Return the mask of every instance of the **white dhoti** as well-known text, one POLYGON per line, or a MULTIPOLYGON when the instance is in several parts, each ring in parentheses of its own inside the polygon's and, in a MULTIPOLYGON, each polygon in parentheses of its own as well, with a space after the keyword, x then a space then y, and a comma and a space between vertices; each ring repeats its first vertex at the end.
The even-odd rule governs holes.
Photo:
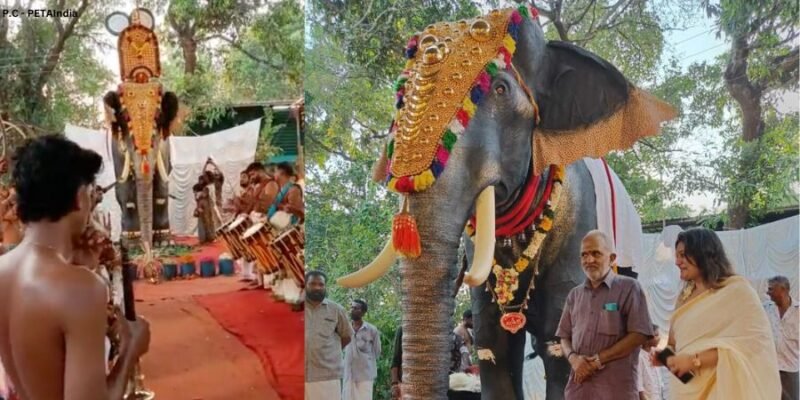
POLYGON ((273 273, 266 274, 264 280, 264 288, 267 289, 274 289, 274 285, 276 276, 277 274, 273 272, 273 273))
POLYGON ((283 279, 284 284, 283 293, 287 303, 296 304, 301 303, 301 294, 302 290, 293 279, 283 279))
POLYGON ((242 266, 242 279, 246 279, 250 280, 255 279, 254 273, 253 272, 254 266, 254 262, 249 262, 244 259, 240 259, 239 262, 242 266))
POLYGON ((373 381, 366 381, 356 382, 352 380, 346 380, 343 384, 342 400, 372 400, 373 386, 373 381))
POLYGON ((341 393, 341 387, 339 379, 335 380, 314 382, 305 382, 305 400, 342 400, 341 393))

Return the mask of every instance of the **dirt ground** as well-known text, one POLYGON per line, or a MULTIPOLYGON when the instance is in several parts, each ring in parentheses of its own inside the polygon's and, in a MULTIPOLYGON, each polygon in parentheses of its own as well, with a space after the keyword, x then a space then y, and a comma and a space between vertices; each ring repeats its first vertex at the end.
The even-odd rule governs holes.
POLYGON ((217 277, 213 278, 165 282, 155 286, 143 281, 137 281, 134 288, 137 314, 144 316, 151 323, 151 341, 149 353, 141 359, 142 370, 145 376, 145 386, 156 393, 156 399, 169 400, 266 400, 279 399, 277 393, 268 383, 258 357, 235 337, 226 332, 211 316, 207 311, 193 300, 192 296, 236 291, 246 287, 235 277, 217 277))

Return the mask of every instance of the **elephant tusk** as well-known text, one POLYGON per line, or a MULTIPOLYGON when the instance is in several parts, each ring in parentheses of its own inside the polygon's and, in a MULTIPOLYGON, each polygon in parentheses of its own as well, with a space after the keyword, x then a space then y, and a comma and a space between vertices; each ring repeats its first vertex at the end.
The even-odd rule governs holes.
POLYGON ((156 154, 156 162, 158 171, 161 178, 163 182, 169 182, 169 178, 166 169, 165 163, 164 163, 161 150, 162 150, 162 143, 160 143, 158 150, 156 154))
POLYGON ((130 157, 130 153, 126 151, 124 152, 125 156, 123 170, 120 175, 118 179, 119 182, 121 183, 125 182, 128 178, 130 172, 131 162, 130 157))
POLYGON ((492 267, 495 244, 495 194, 494 187, 490 186, 483 190, 478 197, 476 204, 476 217, 475 250, 472 267, 465 275, 463 281, 471 287, 476 287, 484 283, 488 277, 492 267))
POLYGON ((373 262, 358 271, 337 279, 337 284, 343 287, 350 288, 355 288, 362 287, 378 279, 387 273, 397 258, 397 254, 392 244, 392 240, 389 240, 379 255, 375 258, 373 262))

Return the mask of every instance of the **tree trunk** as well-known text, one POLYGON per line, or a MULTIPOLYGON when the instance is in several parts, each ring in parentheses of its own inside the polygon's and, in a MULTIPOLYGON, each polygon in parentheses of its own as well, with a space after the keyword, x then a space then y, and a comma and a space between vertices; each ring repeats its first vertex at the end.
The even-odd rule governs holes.
MULTIPOLYGON (((730 59, 724 74, 725 83, 729 92, 739 106, 742 116, 742 139, 747 143, 758 141, 764 133, 764 124, 762 112, 761 98, 763 94, 763 88, 749 80, 747 73, 749 49, 746 37, 736 37, 733 42, 730 59)), ((728 213, 729 219, 726 229, 741 229, 745 227, 749 219, 750 213, 749 206, 753 195, 747 191, 731 197, 732 202, 728 203, 728 213)), ((736 179, 747 179, 748 172, 754 168, 755 156, 750 149, 746 149, 741 154, 736 179)))
POLYGON ((185 64, 184 67, 184 71, 187 75, 195 73, 197 65, 197 43, 193 35, 189 34, 181 34, 180 39, 180 46, 181 46, 185 64))

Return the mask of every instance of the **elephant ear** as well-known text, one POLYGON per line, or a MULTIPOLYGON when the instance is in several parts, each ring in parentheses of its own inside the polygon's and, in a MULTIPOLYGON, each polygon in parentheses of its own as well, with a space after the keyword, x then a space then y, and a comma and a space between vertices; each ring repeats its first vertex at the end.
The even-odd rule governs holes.
POLYGON ((118 93, 114 91, 109 91, 103 98, 105 114, 105 121, 111 130, 114 137, 119 137, 121 128, 120 121, 123 120, 121 101, 118 93))
POLYGON ((539 103, 540 119, 533 141, 534 166, 537 174, 542 172, 548 165, 553 164, 565 166, 584 157, 600 158, 612 151, 630 148, 638 139, 658 134, 661 123, 674 118, 677 114, 673 107, 631 84, 614 66, 590 52, 568 43, 553 41, 547 44, 544 64, 536 86, 539 103))
MULTIPOLYGON (((389 173, 389 159, 387 153, 388 150, 386 146, 383 146, 380 157, 374 164, 372 170, 372 178, 374 182, 379 183, 385 181, 389 173)), ((391 132, 393 126, 390 126, 389 132, 391 132)))
POLYGON ((159 126, 161 130, 162 137, 165 138, 172 134, 179 132, 182 128, 185 117, 188 115, 188 108, 181 104, 176 94, 172 92, 165 92, 162 98, 161 105, 161 112, 159 118, 159 126))
POLYGON ((385 147, 381 152, 379 159, 374 163, 372 171, 372 177, 373 181, 377 183, 385 181, 389 170, 388 166, 389 162, 386 152, 385 147))

